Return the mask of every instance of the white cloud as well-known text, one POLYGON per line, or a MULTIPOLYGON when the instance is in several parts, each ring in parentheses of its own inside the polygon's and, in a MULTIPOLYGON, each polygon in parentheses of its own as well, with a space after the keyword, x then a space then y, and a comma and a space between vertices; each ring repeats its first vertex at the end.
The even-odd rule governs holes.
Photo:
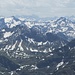
POLYGON ((59 16, 70 15, 74 15, 75 11, 74 12, 75 6, 75 1, 73 0, 0 0, 0 14, 4 16, 19 15, 30 15, 34 14, 42 17, 49 16, 47 17, 52 16, 59 16))

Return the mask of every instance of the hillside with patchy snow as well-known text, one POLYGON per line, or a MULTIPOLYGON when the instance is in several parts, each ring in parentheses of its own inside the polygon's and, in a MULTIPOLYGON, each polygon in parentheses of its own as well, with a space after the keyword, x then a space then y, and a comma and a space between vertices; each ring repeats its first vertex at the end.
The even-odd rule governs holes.
POLYGON ((8 18, 1 17, 0 20, 0 55, 1 59, 0 64, 0 74, 3 75, 6 73, 8 75, 40 75, 56 75, 60 73, 62 74, 63 69, 72 65, 73 62, 74 65, 74 53, 75 48, 74 46, 75 44, 73 39, 75 39, 75 22, 70 20, 70 19, 63 17, 62 17, 52 20, 45 21, 41 20, 35 20, 29 19, 29 20, 25 18, 17 18, 13 16, 8 18), (13 68, 13 71, 11 67, 14 65, 18 67, 13 68), (70 62, 72 59, 72 63, 71 64, 70 62), (9 62, 9 67, 8 65, 9 62), (71 41, 72 39, 73 41, 71 41), (72 53, 73 55, 71 55, 72 53), (69 58, 70 60, 68 60, 69 58), (7 63, 4 63, 5 62, 7 63))

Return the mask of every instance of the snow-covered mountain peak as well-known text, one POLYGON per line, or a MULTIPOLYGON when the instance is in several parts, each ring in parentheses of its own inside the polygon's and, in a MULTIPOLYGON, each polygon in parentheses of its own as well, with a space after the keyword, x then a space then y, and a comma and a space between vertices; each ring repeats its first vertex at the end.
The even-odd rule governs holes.
POLYGON ((49 21, 50 20, 46 21, 40 21, 40 19, 37 21, 32 21, 34 20, 29 21, 28 22, 26 18, 20 18, 22 17, 18 18, 14 16, 6 18, 5 18, 0 19, 0 28, 5 28, 3 27, 7 28, 5 27, 10 28, 11 28, 15 27, 19 25, 21 26, 25 25, 26 26, 30 29, 34 29, 37 28, 35 29, 40 31, 38 32, 45 34, 50 32, 51 33, 57 34, 61 33, 65 36, 70 39, 73 39, 75 36, 75 34, 72 33, 75 33, 75 23, 68 19, 69 18, 64 17, 60 17, 60 18, 49 21))

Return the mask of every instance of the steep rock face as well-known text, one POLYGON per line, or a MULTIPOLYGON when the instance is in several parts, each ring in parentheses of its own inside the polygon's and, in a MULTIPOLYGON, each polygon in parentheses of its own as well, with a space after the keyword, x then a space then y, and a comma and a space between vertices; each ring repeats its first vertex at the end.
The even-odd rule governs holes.
POLYGON ((5 23, 4 18, 0 18, 0 29, 1 29, 8 26, 5 25, 5 23))

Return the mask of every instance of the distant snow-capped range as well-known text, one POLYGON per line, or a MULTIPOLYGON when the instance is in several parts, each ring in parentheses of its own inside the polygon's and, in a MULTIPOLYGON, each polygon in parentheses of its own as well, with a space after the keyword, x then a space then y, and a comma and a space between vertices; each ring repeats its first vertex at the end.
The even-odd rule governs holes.
POLYGON ((45 34, 49 32, 55 34, 59 35, 60 37, 62 34, 62 37, 67 39, 68 41, 73 39, 74 37, 75 39, 75 27, 74 16, 70 17, 64 17, 56 18, 52 20, 50 19, 45 21, 38 19, 40 20, 36 20, 34 17, 34 21, 32 17, 32 19, 30 18, 31 19, 27 18, 20 18, 22 17, 17 18, 13 16, 11 17, 6 18, 2 17, 0 19, 0 29, 7 28, 12 28, 17 26, 20 25, 22 26, 25 25, 30 29, 32 28, 37 30, 39 32, 45 34))

